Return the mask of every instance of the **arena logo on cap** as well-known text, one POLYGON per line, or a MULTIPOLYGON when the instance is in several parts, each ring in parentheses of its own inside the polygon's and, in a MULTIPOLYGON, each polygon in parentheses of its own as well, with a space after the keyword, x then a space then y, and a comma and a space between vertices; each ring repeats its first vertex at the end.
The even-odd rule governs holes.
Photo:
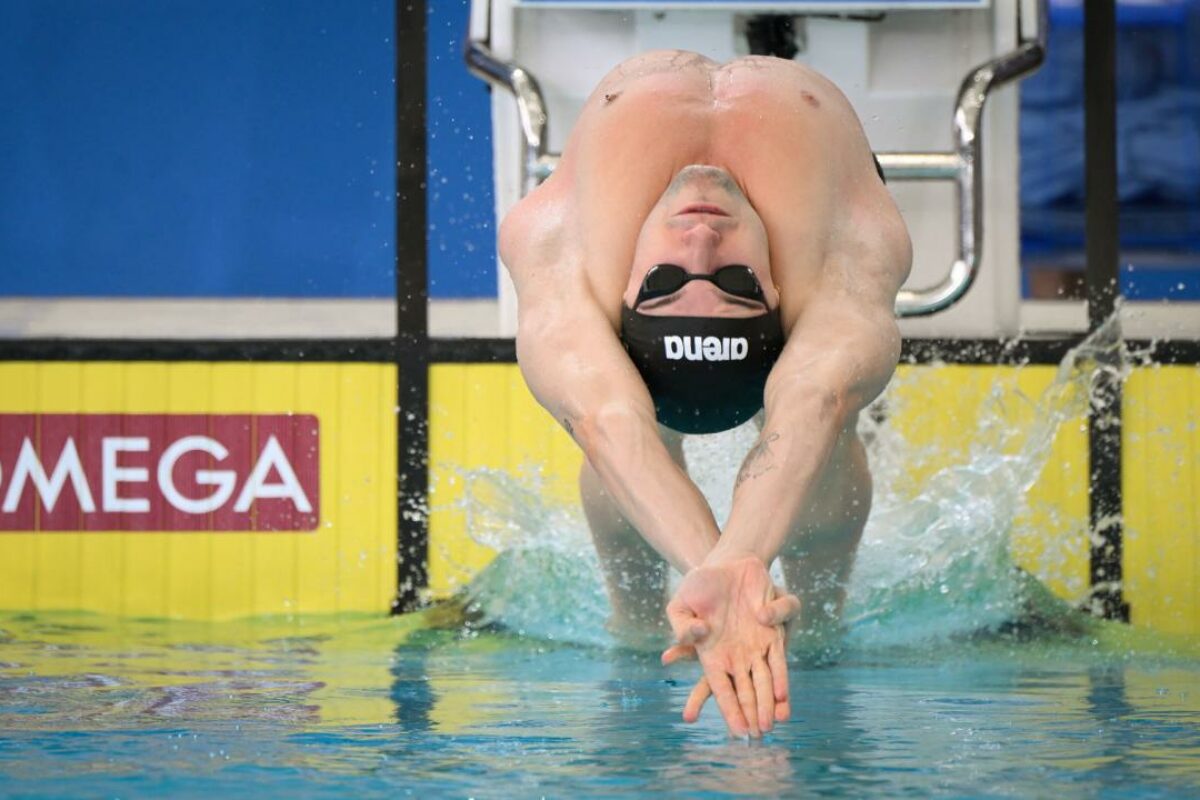
POLYGON ((314 415, 0 414, 0 531, 299 531, 316 529, 319 517, 319 422, 314 415))
POLYGON ((748 352, 748 340, 743 337, 688 336, 670 335, 664 338, 665 357, 670 360, 693 360, 716 361, 743 360, 748 352))

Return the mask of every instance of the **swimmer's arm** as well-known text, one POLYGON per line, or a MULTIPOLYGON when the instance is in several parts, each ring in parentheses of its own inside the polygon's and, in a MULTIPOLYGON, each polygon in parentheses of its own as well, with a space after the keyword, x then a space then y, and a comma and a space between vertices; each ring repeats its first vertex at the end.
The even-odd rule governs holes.
POLYGON ((673 566, 685 573, 702 562, 718 539, 718 527, 704 497, 682 469, 674 462, 659 436, 653 404, 646 387, 622 347, 610 323, 595 303, 580 298, 579 303, 563 296, 561 285, 556 296, 537 296, 533 287, 523 293, 518 285, 521 311, 517 338, 518 362, 532 393, 577 442, 621 512, 651 546, 673 566))
POLYGON ((883 391, 895 369, 900 353, 900 336, 890 304, 839 301, 814 302, 791 332, 787 346, 769 377, 765 391, 765 421, 758 441, 748 454, 736 479, 731 515, 724 534, 707 561, 714 564, 753 554, 769 565, 783 547, 798 515, 813 499, 816 483, 840 436, 845 435, 861 410, 883 391))

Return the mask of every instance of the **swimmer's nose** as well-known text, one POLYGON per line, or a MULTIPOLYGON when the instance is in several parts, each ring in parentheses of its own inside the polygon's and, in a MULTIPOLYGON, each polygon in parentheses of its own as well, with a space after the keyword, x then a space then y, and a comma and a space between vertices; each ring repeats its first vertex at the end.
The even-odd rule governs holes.
POLYGON ((684 230, 683 239, 689 245, 701 250, 710 250, 715 247, 721 242, 722 234, 718 229, 702 221, 698 221, 684 230))
POLYGON ((709 239, 715 242, 719 242, 721 238, 721 233, 717 228, 705 221, 697 220, 694 224, 689 226, 685 230, 684 234, 685 238, 690 238, 709 239))

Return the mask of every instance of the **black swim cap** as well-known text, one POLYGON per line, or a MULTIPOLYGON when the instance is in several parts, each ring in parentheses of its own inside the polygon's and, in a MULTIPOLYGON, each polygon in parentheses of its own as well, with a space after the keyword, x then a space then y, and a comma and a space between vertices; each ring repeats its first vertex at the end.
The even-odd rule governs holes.
POLYGON ((684 434, 713 433, 730 429, 751 419, 762 407, 766 379, 783 348, 784 337, 778 308, 755 317, 732 318, 657 316, 640 313, 623 304, 620 336, 631 359, 645 382, 654 401, 658 422, 684 434))

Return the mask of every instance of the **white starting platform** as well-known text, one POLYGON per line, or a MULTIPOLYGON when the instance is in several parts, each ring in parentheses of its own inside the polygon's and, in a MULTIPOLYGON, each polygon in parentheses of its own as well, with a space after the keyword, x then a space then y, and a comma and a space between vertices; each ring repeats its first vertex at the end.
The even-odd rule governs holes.
MULTIPOLYGON (((492 93, 496 218, 551 172, 573 124, 593 87, 617 62, 652 48, 689 49, 721 62, 756 52, 794 58, 834 80, 856 108, 911 232, 914 245, 914 271, 896 306, 907 336, 995 337, 1018 334, 1020 323, 1018 171, 1018 98, 1015 89, 996 90, 1034 70, 1043 59, 1045 30, 1045 0, 893 0, 889 2, 692 0, 643 2, 584 0, 473 0, 466 60, 474 74, 508 91, 492 93)), ((516 327, 515 296, 503 269, 498 269, 500 335, 512 336, 516 327)))

